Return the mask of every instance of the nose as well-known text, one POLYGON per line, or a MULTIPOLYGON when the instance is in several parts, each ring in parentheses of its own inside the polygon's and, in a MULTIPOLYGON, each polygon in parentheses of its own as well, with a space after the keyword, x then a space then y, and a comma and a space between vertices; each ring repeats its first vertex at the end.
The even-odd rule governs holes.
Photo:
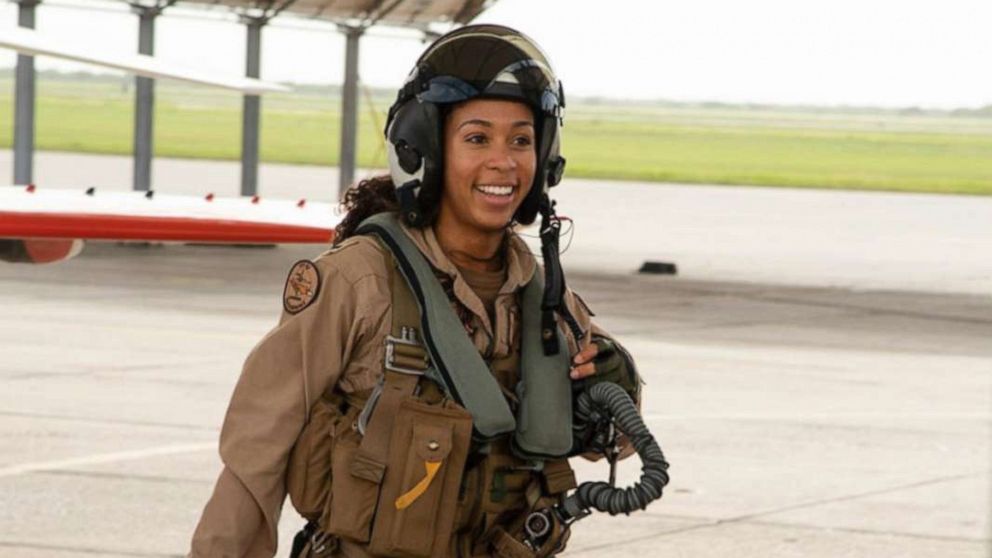
POLYGON ((518 164, 511 146, 503 144, 498 146, 494 146, 487 162, 487 167, 492 170, 496 170, 506 172, 516 170, 518 164))

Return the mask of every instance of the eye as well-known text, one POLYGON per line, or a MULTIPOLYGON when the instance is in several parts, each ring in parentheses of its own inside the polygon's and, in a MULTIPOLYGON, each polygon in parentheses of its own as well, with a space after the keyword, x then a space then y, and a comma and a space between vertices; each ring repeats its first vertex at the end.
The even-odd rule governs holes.
POLYGON ((529 146, 533 144, 533 138, 528 135, 520 135, 513 138, 513 144, 519 146, 529 146))
POLYGON ((479 133, 474 133, 466 136, 465 141, 470 144, 483 145, 487 143, 488 139, 485 134, 479 133))

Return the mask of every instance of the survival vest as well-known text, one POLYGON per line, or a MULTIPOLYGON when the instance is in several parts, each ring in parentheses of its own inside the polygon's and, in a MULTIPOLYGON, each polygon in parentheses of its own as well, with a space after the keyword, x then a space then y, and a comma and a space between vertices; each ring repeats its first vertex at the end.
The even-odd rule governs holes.
POLYGON ((358 233, 375 235, 393 256, 387 266, 390 274, 392 329, 387 337, 382 379, 372 394, 345 395, 335 390, 319 400, 290 458, 286 485, 294 507, 314 525, 302 557, 332 555, 336 538, 366 545, 375 556, 407 557, 469 556, 491 547, 499 556, 528 556, 510 551, 516 544, 507 532, 518 530, 527 510, 559 498, 576 486, 574 474, 564 458, 572 449, 572 403, 568 356, 545 357, 540 337, 542 280, 538 272, 524 288, 520 300, 522 318, 520 340, 508 356, 487 365, 470 339, 429 263, 390 214, 380 214, 362 223, 358 233), (514 414, 495 377, 511 370, 519 373, 514 414))
MULTIPOLYGON (((425 374, 439 385, 446 394, 469 411, 473 420, 473 435, 477 440, 486 441, 513 432, 513 450, 523 457, 541 459, 568 456, 573 448, 572 413, 572 383, 569 377, 569 357, 563 350, 553 355, 545 355, 541 339, 541 305, 544 279, 536 272, 523 290, 521 297, 522 328, 521 339, 521 379, 516 388, 520 403, 517 415, 513 414, 494 377, 470 339, 465 335, 463 326, 428 262, 402 229, 393 213, 381 213, 365 220, 356 231, 360 234, 374 234, 390 250, 419 308, 421 328, 431 363, 425 374)), ((567 346, 558 328, 559 346, 567 346)))

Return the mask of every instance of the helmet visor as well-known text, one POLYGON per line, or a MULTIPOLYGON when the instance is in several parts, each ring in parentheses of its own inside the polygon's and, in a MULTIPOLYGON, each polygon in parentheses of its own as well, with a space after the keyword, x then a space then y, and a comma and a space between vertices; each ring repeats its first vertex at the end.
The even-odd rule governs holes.
POLYGON ((423 101, 435 103, 454 103, 480 96, 486 96, 518 99, 543 112, 558 116, 560 107, 559 83, 546 56, 530 39, 515 31, 500 26, 481 25, 467 27, 443 37, 430 46, 417 63, 417 78, 427 84, 417 96, 423 101))

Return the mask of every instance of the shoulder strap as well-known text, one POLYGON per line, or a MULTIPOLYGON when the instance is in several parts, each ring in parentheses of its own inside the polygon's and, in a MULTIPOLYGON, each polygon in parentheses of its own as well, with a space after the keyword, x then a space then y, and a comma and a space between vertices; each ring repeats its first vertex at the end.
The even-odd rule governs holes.
POLYGON ((380 213, 364 221, 356 231, 360 234, 372 234, 378 237, 393 255, 404 279, 419 309, 419 324, 433 365, 425 373, 442 386, 446 394, 472 413, 474 434, 477 439, 488 440, 515 430, 516 421, 498 385, 478 351, 464 332, 464 328, 428 262, 398 224, 394 214, 380 213))
POLYGON ((544 327, 541 303, 544 287, 541 275, 536 273, 521 294, 522 331, 521 336, 521 362, 522 378, 516 387, 520 401, 516 433, 513 439, 513 449, 518 455, 537 458, 560 457, 569 455, 573 450, 572 407, 572 381, 569 376, 570 358, 567 349, 549 354, 544 351, 549 335, 554 337, 556 345, 563 348, 568 347, 562 332, 555 324, 550 330, 544 327))
POLYGON ((351 466, 353 472, 358 471, 356 475, 379 483, 384 473, 395 417, 402 401, 416 392, 418 384, 428 367, 427 353, 418 341, 415 326, 419 321, 419 312, 405 283, 396 269, 393 261, 388 264, 391 290, 391 312, 392 316, 391 333, 386 340, 386 352, 382 382, 373 392, 363 409, 359 422, 367 424, 359 449, 351 466))

